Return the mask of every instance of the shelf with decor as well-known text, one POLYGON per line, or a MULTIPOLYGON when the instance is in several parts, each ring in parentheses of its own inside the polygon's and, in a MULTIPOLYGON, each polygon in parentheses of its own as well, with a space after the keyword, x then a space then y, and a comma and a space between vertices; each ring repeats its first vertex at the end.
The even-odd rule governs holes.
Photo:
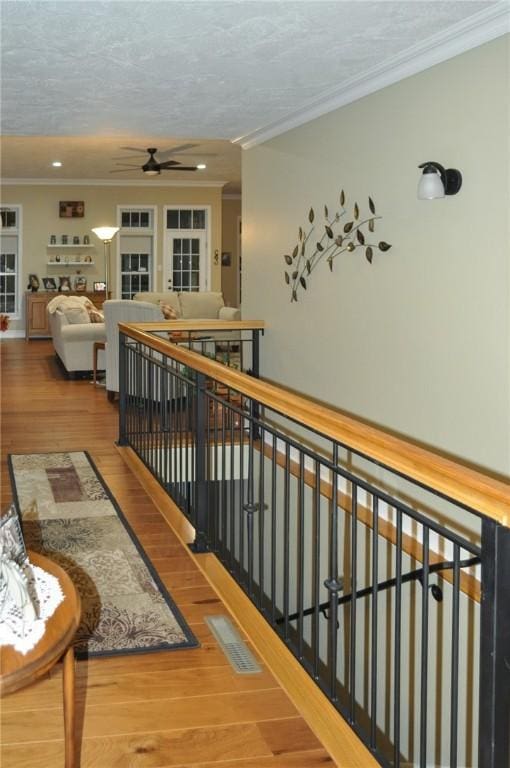
POLYGON ((56 244, 48 243, 46 248, 53 249, 87 249, 94 248, 96 247, 92 244, 69 243, 65 244, 56 244))
POLYGON ((46 262, 46 266, 56 266, 60 267, 65 266, 78 266, 80 267, 85 266, 89 267, 90 266, 94 266, 96 262, 90 261, 91 262, 83 261, 66 261, 68 262, 62 261, 58 262, 56 261, 50 261, 46 262))

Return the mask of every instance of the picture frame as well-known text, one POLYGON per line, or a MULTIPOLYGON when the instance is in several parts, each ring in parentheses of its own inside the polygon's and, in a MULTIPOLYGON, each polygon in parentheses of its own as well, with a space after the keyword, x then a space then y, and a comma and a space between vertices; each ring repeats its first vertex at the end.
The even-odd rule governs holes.
POLYGON ((94 281, 93 286, 94 292, 105 292, 106 290, 106 283, 103 281, 94 281))
POLYGON ((84 206, 84 201, 59 201, 59 218, 83 218, 85 209, 84 206))
POLYGON ((57 286, 55 278, 51 277, 42 277, 44 289, 47 291, 55 291, 57 290, 57 286))
POLYGON ((27 289, 32 290, 30 291, 35 292, 39 290, 40 284, 38 276, 34 273, 30 273, 28 276, 28 282, 27 289))
POLYGON ((28 559, 20 518, 15 506, 11 504, 7 511, 0 514, 0 553, 4 559, 12 560, 19 566, 23 565, 28 559))
POLYGON ((74 291, 77 292, 86 292, 87 288, 87 278, 83 276, 76 276, 74 282, 74 291))
POLYGON ((58 290, 61 291, 66 292, 71 291, 71 278, 68 276, 59 276, 59 283, 58 290))

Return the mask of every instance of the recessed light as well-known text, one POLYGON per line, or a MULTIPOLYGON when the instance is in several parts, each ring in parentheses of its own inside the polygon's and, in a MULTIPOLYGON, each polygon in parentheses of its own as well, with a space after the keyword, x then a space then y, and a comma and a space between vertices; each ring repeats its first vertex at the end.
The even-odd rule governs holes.
POLYGON ((206 169, 206 165, 202 163, 200 164, 196 165, 197 169, 201 170, 206 169))
POLYGON ((62 166, 62 162, 58 161, 54 161, 53 163, 52 161, 52 166, 55 167, 60 167, 62 166))

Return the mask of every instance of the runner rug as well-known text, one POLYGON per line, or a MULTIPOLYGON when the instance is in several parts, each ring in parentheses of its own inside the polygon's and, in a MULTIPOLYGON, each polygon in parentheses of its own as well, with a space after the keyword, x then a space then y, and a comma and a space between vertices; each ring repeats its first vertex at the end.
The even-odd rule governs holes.
POLYGON ((92 656, 122 654, 195 647, 198 643, 174 603, 92 461, 86 452, 9 455, 9 467, 15 502, 22 516, 24 537, 27 547, 50 557, 68 572, 80 595, 82 604, 82 620, 76 637, 76 656, 83 658, 92 656))

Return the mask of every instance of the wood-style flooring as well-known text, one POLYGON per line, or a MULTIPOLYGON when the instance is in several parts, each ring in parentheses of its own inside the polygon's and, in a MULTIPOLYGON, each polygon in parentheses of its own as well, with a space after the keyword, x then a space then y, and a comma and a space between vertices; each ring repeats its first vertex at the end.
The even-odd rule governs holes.
MULTIPOLYGON (((77 663, 77 706, 81 743, 81 768, 156 768, 192 766, 196 768, 312 768, 335 765, 267 668, 258 676, 235 675, 204 621, 204 615, 227 612, 216 594, 123 461, 114 444, 117 434, 118 405, 108 402, 105 390, 86 381, 67 381, 56 362, 50 341, 3 340, 0 346, 2 368, 1 473, 1 501, 3 509, 12 500, 6 462, 7 453, 21 453, 87 450, 90 454, 202 646, 198 649, 96 659, 77 663)), ((58 768, 64 765, 61 669, 59 664, 49 676, 30 687, 2 699, 0 765, 4 768, 58 768)))

